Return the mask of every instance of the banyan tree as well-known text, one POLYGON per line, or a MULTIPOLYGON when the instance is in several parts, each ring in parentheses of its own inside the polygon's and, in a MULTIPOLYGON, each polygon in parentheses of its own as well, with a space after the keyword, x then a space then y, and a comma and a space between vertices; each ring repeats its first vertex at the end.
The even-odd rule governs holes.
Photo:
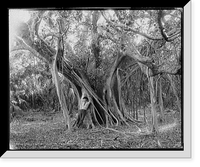
MULTIPOLYGON (((162 89, 160 85, 164 74, 170 81, 177 99, 180 104, 173 81, 173 76, 177 76, 181 77, 181 21, 182 11, 179 9, 172 10, 112 10, 101 10, 87 11, 61 10, 57 11, 49 10, 30 11, 31 17, 27 23, 21 23, 18 27, 15 42, 10 48, 11 53, 21 50, 27 50, 40 59, 48 64, 57 93, 67 128, 71 131, 72 127, 81 127, 85 119, 88 119, 88 127, 100 126, 105 127, 123 125, 138 124, 142 121, 135 119, 128 114, 126 102, 122 96, 122 88, 126 83, 134 72, 138 70, 148 81, 148 87, 150 95, 151 111, 153 122, 153 129, 157 131, 156 102, 156 97, 160 94, 160 101, 162 104, 162 89), (71 122, 70 112, 69 105, 66 101, 65 91, 66 85, 72 89, 78 101, 78 106, 82 105, 82 99, 87 97, 89 104, 86 108, 86 112, 79 112, 75 122, 71 122), (76 43, 76 47, 70 43, 70 33, 73 33, 75 28, 79 37, 76 43), (104 48, 110 46, 109 52, 104 48), (161 89, 158 95, 156 88, 161 89), (82 54, 77 55, 78 49, 82 54), (125 71, 129 68, 129 72, 125 71)), ((139 80, 143 80, 142 76, 139 80)))

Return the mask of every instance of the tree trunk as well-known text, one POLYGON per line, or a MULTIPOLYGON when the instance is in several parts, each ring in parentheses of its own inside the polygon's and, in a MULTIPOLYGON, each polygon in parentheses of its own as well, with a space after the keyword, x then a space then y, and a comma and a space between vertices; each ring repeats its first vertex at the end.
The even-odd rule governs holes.
POLYGON ((69 114, 69 110, 68 110, 64 94, 63 87, 61 85, 60 79, 58 75, 57 63, 61 56, 62 57, 63 57, 64 49, 63 37, 60 37, 58 40, 58 47, 57 52, 53 61, 52 66, 52 71, 51 69, 52 74, 52 78, 56 87, 56 89, 58 97, 61 107, 61 109, 62 109, 65 122, 65 125, 68 126, 68 130, 71 131, 71 122, 69 114))
POLYGON ((177 102, 177 104, 180 114, 181 117, 181 104, 179 99, 178 94, 176 90, 175 84, 172 77, 174 77, 169 75, 169 74, 167 75, 170 81, 174 95, 175 95, 177 102))
POLYGON ((75 100, 75 94, 73 89, 71 85, 70 84, 69 82, 66 86, 64 83, 61 83, 62 90, 63 90, 66 101, 67 105, 68 104, 67 108, 68 106, 69 116, 72 117, 73 115, 73 108, 75 100))
POLYGON ((133 90, 132 92, 132 98, 131 96, 132 102, 132 116, 134 120, 135 118, 135 108, 134 101, 133 90))
MULTIPOLYGON (((156 132, 158 132, 157 115, 156 112, 156 100, 155 96, 156 97, 154 88, 153 77, 149 77, 148 75, 149 83, 150 96, 151 102, 151 110, 152 118, 153 130, 151 131, 156 132)), ((151 72, 150 68, 149 71, 150 72, 151 72)))
POLYGON ((160 114, 160 121, 163 122, 164 120, 164 109, 163 105, 162 90, 162 81, 161 83, 162 79, 160 75, 158 75, 158 77, 156 81, 156 90, 157 94, 156 92, 156 97, 158 97, 158 103, 160 114))
POLYGON ((63 89, 61 86, 61 85, 58 74, 56 63, 56 62, 57 61, 53 62, 52 70, 52 74, 53 78, 55 84, 58 97, 61 107, 61 108, 63 112, 64 119, 66 127, 68 127, 69 131, 71 131, 71 121, 69 115, 69 111, 67 107, 66 101, 64 96, 63 89))
POLYGON ((135 96, 136 94, 135 99, 135 103, 136 101, 135 106, 135 119, 138 120, 138 92, 136 87, 136 91, 135 89, 136 93, 135 96))
POLYGON ((165 120, 164 115, 164 108, 163 103, 162 90, 162 78, 158 79, 160 80, 159 83, 160 83, 159 86, 159 103, 161 118, 163 122, 165 120))
POLYGON ((93 11, 92 18, 92 45, 91 43, 92 48, 92 52, 95 59, 95 65, 94 67, 95 69, 99 67, 101 63, 100 52, 99 37, 99 35, 97 31, 97 22, 99 18, 99 12, 97 11, 93 11))
POLYGON ((116 79, 117 84, 118 96, 118 98, 119 108, 122 113, 123 117, 124 115, 124 110, 122 109, 124 109, 122 105, 122 99, 121 95, 122 97, 121 92, 121 82, 119 74, 119 70, 117 67, 116 73, 116 77, 117 81, 116 79))
POLYGON ((144 119, 143 117, 144 120, 145 125, 147 123, 146 114, 146 109, 144 105, 143 109, 143 113, 144 111, 143 115, 144 119))

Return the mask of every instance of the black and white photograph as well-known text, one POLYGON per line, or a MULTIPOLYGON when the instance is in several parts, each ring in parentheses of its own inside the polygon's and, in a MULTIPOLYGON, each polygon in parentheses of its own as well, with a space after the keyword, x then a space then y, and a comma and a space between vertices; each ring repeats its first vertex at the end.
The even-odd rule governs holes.
POLYGON ((183 77, 184 73, 183 66, 183 16, 184 8, 175 8, 168 8, 104 9, 9 9, 9 107, 9 150, 13 151, 40 150, 56 151, 63 150, 69 151, 94 150, 113 150, 117 151, 124 150, 138 151, 143 150, 147 151, 164 150, 184 150, 184 138, 183 77))

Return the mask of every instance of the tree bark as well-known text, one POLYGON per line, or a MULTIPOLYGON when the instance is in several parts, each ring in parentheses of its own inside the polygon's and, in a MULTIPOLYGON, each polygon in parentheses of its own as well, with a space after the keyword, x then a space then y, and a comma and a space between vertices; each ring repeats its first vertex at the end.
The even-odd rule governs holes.
POLYGON ((101 63, 100 52, 99 37, 99 35, 97 31, 97 22, 99 18, 99 12, 97 11, 93 11, 92 18, 92 45, 91 43, 92 47, 92 51, 95 59, 95 67, 94 67, 95 69, 99 67, 101 63))
POLYGON ((55 66, 52 70, 52 74, 56 88, 57 93, 61 107, 61 109, 62 109, 65 122, 65 123, 68 128, 70 132, 71 130, 71 123, 69 114, 69 110, 68 110, 65 98, 63 92, 63 90, 60 84, 59 77, 57 72, 57 68, 54 64, 53 66, 55 66))
POLYGON ((159 86, 159 102, 160 112, 162 120, 163 122, 165 120, 164 115, 164 108, 163 103, 162 90, 162 79, 160 76, 159 83, 160 83, 159 86))
POLYGON ((161 79, 162 79, 160 75, 159 74, 156 80, 156 97, 158 97, 158 105, 160 113, 160 117, 161 119, 159 120, 164 121, 164 110, 163 103, 162 92, 162 88, 161 79))
MULTIPOLYGON (((156 98, 154 87, 153 79, 154 79, 153 77, 149 77, 149 73, 148 75, 149 85, 150 94, 151 104, 151 109, 152 119, 153 129, 152 131, 157 133, 158 131, 157 117, 156 110, 156 100, 155 96, 156 98)), ((148 72, 151 73, 151 72, 150 68, 148 72)))
POLYGON ((181 104, 179 99, 178 94, 176 90, 175 84, 172 77, 174 76, 170 76, 168 73, 168 76, 167 74, 168 78, 170 81, 172 89, 177 101, 176 100, 177 104, 180 114, 181 117, 181 104))

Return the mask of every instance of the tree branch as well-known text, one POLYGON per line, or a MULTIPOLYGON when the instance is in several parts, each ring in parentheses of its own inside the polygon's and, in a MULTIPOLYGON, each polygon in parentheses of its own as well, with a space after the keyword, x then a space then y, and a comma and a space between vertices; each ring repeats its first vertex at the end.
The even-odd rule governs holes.
POLYGON ((132 77, 133 72, 134 72, 140 67, 138 66, 137 66, 132 70, 131 71, 125 79, 123 83, 122 81, 121 87, 123 87, 123 86, 127 81, 130 77, 131 75, 132 77))
POLYGON ((16 37, 16 40, 21 44, 18 44, 18 45, 11 48, 10 52, 13 52, 21 50, 26 50, 30 52, 35 56, 41 60, 45 60, 43 61, 48 62, 50 61, 49 57, 46 57, 42 56, 35 50, 30 46, 26 44, 22 38, 18 37, 16 37))
POLYGON ((164 15, 164 14, 163 10, 159 10, 158 12, 158 16, 157 19, 160 31, 163 38, 168 42, 172 41, 181 35, 181 31, 179 31, 173 35, 172 36, 168 36, 165 32, 165 29, 162 22, 164 15))
POLYGON ((168 41, 172 41, 181 36, 181 31, 179 29, 179 31, 172 35, 168 37, 168 41))
MULTIPOLYGON (((17 42, 22 45, 22 49, 24 48, 29 50, 36 55, 37 55, 36 52, 40 54, 39 55, 43 57, 51 64, 52 59, 55 55, 56 54, 56 50, 52 48, 48 45, 41 39, 37 38, 35 41, 35 39, 30 37, 31 35, 30 30, 27 24, 26 23, 22 23, 16 28, 18 28, 17 35, 16 33, 15 39, 17 39, 17 42)), ((14 47, 12 47, 11 50, 15 50, 20 49, 19 45, 14 47)))
MULTIPOLYGON (((151 37, 146 34, 139 32, 130 27, 123 24, 118 24, 111 21, 106 18, 105 14, 101 11, 101 13, 104 18, 108 23, 110 25, 114 28, 116 29, 116 27, 120 27, 121 28, 125 31, 130 31, 134 33, 142 36, 148 39, 153 40, 159 40, 163 38, 155 38, 151 37)), ((119 29, 116 30, 121 31, 119 29)))
POLYGON ((174 71, 170 71, 165 69, 161 69, 155 68, 153 69, 151 74, 148 76, 155 76, 160 74, 161 75, 165 73, 165 74, 176 75, 182 75, 182 70, 181 66, 177 66, 179 67, 175 70, 174 71))
MULTIPOLYGON (((56 53, 56 50, 49 46, 39 35, 39 32, 38 34, 40 24, 43 18, 43 13, 44 15, 45 11, 40 11, 36 17, 34 18, 32 23, 31 30, 33 32, 32 42, 34 43, 33 41, 37 41, 36 42, 36 43, 41 45, 49 51, 47 52, 51 52, 50 56, 53 55, 57 54, 56 53), (35 40, 35 36, 37 39, 35 40)), ((55 34, 54 36, 56 36, 55 34)))
POLYGON ((153 59, 151 58, 142 56, 135 46, 130 40, 128 37, 127 43, 126 54, 131 57, 135 59, 136 61, 145 65, 152 69, 152 67, 153 69, 155 65, 153 63, 153 59))

